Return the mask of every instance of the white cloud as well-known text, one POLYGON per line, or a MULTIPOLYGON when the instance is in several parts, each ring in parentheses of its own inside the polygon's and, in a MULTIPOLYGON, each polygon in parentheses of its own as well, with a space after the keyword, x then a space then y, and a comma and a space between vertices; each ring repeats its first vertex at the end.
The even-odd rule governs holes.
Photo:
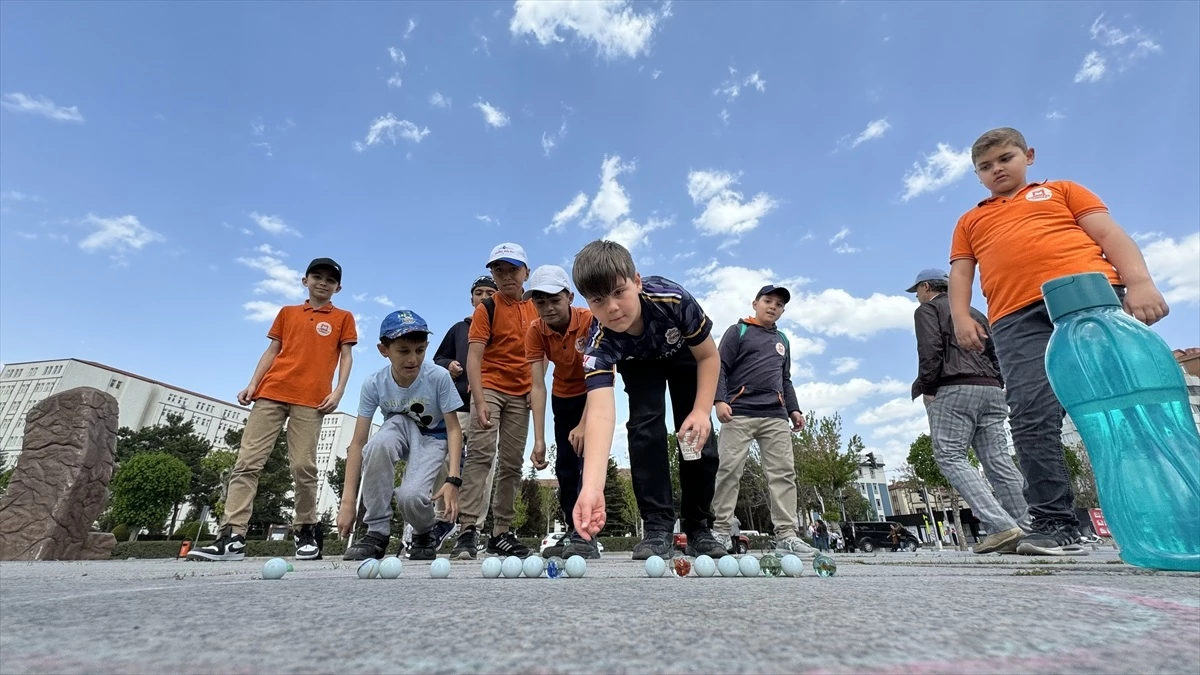
POLYGON ((279 250, 273 248, 268 244, 265 243, 256 248, 257 251, 264 254, 264 255, 278 257, 287 257, 288 254, 279 250))
POLYGON ((875 293, 866 298, 856 297, 841 289, 827 289, 814 293, 794 293, 788 310, 794 312, 796 322, 810 332, 835 337, 844 336, 856 339, 862 339, 886 330, 913 330, 913 315, 918 303, 905 295, 892 296, 875 293))
POLYGON ((370 126, 364 142, 355 142, 354 146, 357 151, 361 152, 368 147, 389 140, 394 146, 399 138, 414 143, 418 143, 431 132, 428 128, 419 128, 409 120, 400 120, 390 112, 385 115, 376 119, 370 126))
POLYGON ((549 156, 551 151, 557 144, 561 140, 565 137, 567 126, 564 118, 557 132, 543 132, 542 137, 542 145, 544 156, 549 156))
POLYGON ((261 118, 261 117, 255 120, 251 125, 252 129, 252 134, 255 136, 262 136, 265 130, 265 126, 261 118))
POLYGON ((271 158, 273 157, 273 150, 271 145, 267 142, 256 142, 252 143, 252 147, 262 148, 266 157, 271 158))
POLYGON ((878 426, 872 432, 872 436, 878 438, 893 438, 905 441, 909 443, 922 433, 929 433, 930 429, 927 415, 923 413, 895 423, 878 426))
POLYGON ((407 24, 406 29, 403 35, 403 39, 408 39, 411 35, 417 26, 417 22, 413 18, 409 18, 407 24))
POLYGON ((141 225, 137 217, 131 215, 109 218, 103 218, 90 214, 82 222, 96 230, 79 242, 80 248, 88 252, 107 250, 113 251, 117 258, 130 249, 139 250, 150 243, 166 241, 164 236, 141 225))
POLYGON ((972 170, 969 146, 960 151, 945 143, 938 143, 935 151, 925 157, 925 163, 915 162, 912 168, 904 177, 905 192, 901 199, 907 201, 924 193, 937 191, 961 179, 972 170))
POLYGON ((481 111, 487 124, 495 129, 509 125, 510 121, 509 116, 499 109, 484 101, 479 101, 472 105, 481 111))
POLYGON ((300 236, 300 233, 289 226, 281 217, 274 215, 267 215, 256 212, 252 212, 249 217, 256 222, 261 229, 271 234, 277 235, 286 234, 300 236))
POLYGON ((741 175, 712 170, 688 172, 687 192, 695 205, 704 204, 704 212, 692 222, 703 235, 741 235, 756 228, 760 220, 778 207, 778 202, 765 192, 760 192, 746 202, 742 193, 734 190, 732 186, 738 183, 741 175))
POLYGON ((909 390, 909 385, 894 379, 886 378, 880 381, 872 381, 862 378, 854 378, 844 383, 810 382, 795 385, 796 394, 801 409, 806 412, 814 411, 819 415, 825 415, 837 412, 866 400, 886 394, 897 394, 909 390))
POLYGON ((856 247, 851 246, 843 243, 834 248, 835 253, 842 254, 851 254, 856 253, 861 251, 861 249, 856 247))
POLYGON ((853 372, 859 368, 861 364, 861 359, 852 357, 840 357, 833 359, 832 363, 833 367, 832 374, 837 375, 845 374, 853 372))
POLYGON ((725 97, 728 102, 734 102, 740 95, 743 88, 752 88, 760 93, 765 93, 766 81, 761 78, 758 70, 744 78, 739 78, 737 68, 728 67, 729 78, 723 82, 713 91, 714 95, 725 97))
POLYGON ((558 31, 574 31, 578 40, 595 45, 598 54, 605 59, 627 58, 634 59, 648 52, 655 31, 662 20, 670 16, 671 2, 665 2, 659 12, 636 13, 628 0, 594 0, 587 2, 545 2, 538 0, 516 0, 509 27, 513 36, 532 35, 542 46, 565 41, 558 31))
POLYGON ((367 298, 367 293, 361 293, 357 294, 353 294, 352 297, 355 301, 360 302, 364 302, 367 298))
POLYGON ((389 88, 401 88, 403 82, 398 72, 390 76, 386 83, 389 88))
POLYGON ((717 115, 724 125, 728 125, 730 117, 728 110, 723 108, 717 115))
POLYGON ((887 130, 891 128, 890 123, 885 119, 880 119, 869 122, 865 129, 858 135, 852 143, 851 147, 856 147, 864 142, 876 139, 883 137, 887 130))
POLYGON ((290 268, 279 258, 267 255, 250 258, 236 258, 237 262, 250 268, 263 272, 266 278, 256 283, 254 289, 254 294, 279 296, 291 300, 298 300, 304 298, 304 289, 301 283, 302 275, 299 271, 290 268))
POLYGON ((31 97, 19 92, 4 94, 0 99, 0 106, 11 111, 39 115, 55 121, 76 122, 82 123, 85 119, 76 106, 58 106, 50 98, 43 96, 31 97))
POLYGON ((601 184, 596 196, 592 199, 590 207, 584 219, 584 225, 595 222, 613 225, 630 212, 630 200, 624 189, 616 179, 621 175, 632 171, 636 168, 634 163, 622 163, 619 155, 605 157, 602 163, 600 178, 601 184))
POLYGON ((553 231, 561 231, 566 223, 570 222, 578 217, 588 205, 589 201, 588 197, 585 193, 580 192, 572 199, 570 203, 552 217, 552 223, 543 231, 546 233, 553 231))
POLYGON ((1200 233, 1193 233, 1177 241, 1169 237, 1159 237, 1141 246, 1149 270, 1168 303, 1188 304, 1195 305, 1200 304, 1200 233))
POLYGON ((1055 110, 1056 111, 1051 111, 1046 114, 1045 117, 1048 120, 1060 120, 1065 118, 1065 115, 1059 111, 1055 110))
POLYGON ((829 240, 829 244, 832 245, 846 238, 850 234, 851 230, 847 227, 843 227, 829 240))
POLYGON ((404 52, 394 47, 389 47, 388 52, 392 62, 401 66, 405 66, 407 62, 404 52))
POLYGON ((655 69, 651 74, 652 79, 656 80, 661 76, 662 72, 661 70, 655 69))
POLYGON ((1080 68, 1076 73, 1074 77, 1074 83, 1082 83, 1086 82, 1091 83, 1096 82, 1103 78, 1106 71, 1106 63, 1104 58, 1096 51, 1092 51, 1085 56, 1080 68))
POLYGON ((385 295, 379 295, 372 298, 375 302, 385 307, 390 308, 394 308, 395 304, 385 295))
POLYGON ((486 224, 498 226, 500 225, 500 221, 498 219, 491 216, 487 214, 478 214, 474 215, 475 219, 486 224))
POLYGON ((752 87, 761 93, 765 93, 766 86, 766 82, 760 78, 758 70, 749 76, 744 82, 744 86, 752 87))
POLYGON ((451 99, 438 92, 434 92, 430 98, 430 104, 435 107, 444 108, 450 108, 452 104, 451 99))
POLYGON ((925 408, 920 398, 913 400, 905 396, 892 399, 878 406, 866 410, 857 416, 854 423, 869 426, 875 426, 901 419, 907 419, 917 415, 924 415, 925 408))
POLYGON ((246 319, 250 321, 259 322, 269 322, 273 321, 282 307, 280 304, 263 301, 250 301, 243 304, 243 308, 247 311, 246 319))
POLYGON ((9 190, 0 195, 0 200, 8 201, 44 203, 45 199, 41 196, 24 193, 13 190, 9 190))

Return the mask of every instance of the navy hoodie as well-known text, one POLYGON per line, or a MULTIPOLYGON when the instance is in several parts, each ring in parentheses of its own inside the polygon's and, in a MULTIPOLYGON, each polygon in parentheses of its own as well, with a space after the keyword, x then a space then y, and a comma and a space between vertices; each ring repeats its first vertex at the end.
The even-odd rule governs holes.
POLYGON ((729 403, 735 416, 788 418, 790 413, 799 409, 790 374, 790 346, 785 335, 776 328, 766 328, 752 319, 741 319, 726 331, 720 342, 719 349, 721 366, 715 401, 729 403))

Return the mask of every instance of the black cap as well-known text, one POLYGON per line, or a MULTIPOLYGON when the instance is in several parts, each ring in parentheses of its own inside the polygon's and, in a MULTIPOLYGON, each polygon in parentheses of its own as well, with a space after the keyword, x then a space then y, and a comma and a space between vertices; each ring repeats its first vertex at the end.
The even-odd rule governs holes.
POLYGON ((772 294, 779 295, 783 300, 785 304, 790 302, 790 292, 785 288, 781 286, 771 285, 766 285, 759 290, 756 296, 755 301, 765 295, 772 294))
POLYGON ((473 283, 471 287, 472 293, 476 288, 483 287, 490 288, 494 290, 498 290, 497 284, 490 275, 485 275, 477 278, 473 283))
POLYGON ((316 258, 310 262, 305 272, 305 276, 313 272, 313 270, 320 267, 324 267, 332 269, 337 281, 340 283, 342 279, 342 269, 340 265, 331 258, 316 258))

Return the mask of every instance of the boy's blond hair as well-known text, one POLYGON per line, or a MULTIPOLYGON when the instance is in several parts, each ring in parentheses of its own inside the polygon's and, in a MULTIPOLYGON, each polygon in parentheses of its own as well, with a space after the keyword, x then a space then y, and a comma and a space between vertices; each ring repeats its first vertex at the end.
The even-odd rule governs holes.
POLYGON ((978 161, 979 156, 996 147, 1013 146, 1019 147, 1023 152, 1028 150, 1028 146, 1024 137, 1019 131, 1013 128, 1003 127, 987 131, 974 142, 971 149, 971 159, 973 164, 978 161))
POLYGON ((573 281, 580 296, 586 299, 601 298, 609 296, 625 280, 634 278, 637 273, 631 254, 626 248, 614 242, 603 240, 597 240, 586 245, 575 257, 572 268, 573 281))

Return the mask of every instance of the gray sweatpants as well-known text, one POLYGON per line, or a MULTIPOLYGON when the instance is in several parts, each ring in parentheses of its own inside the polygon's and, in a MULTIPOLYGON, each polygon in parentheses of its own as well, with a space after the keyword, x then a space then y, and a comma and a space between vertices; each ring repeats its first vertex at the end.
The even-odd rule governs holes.
POLYGON ((363 449, 361 500, 365 510, 364 520, 369 532, 388 536, 393 513, 392 500, 394 496, 406 523, 412 525, 414 533, 425 533, 433 528, 435 520, 432 492, 435 480, 448 453, 447 441, 423 434, 415 421, 402 414, 394 414, 386 420, 378 431, 372 436, 363 449), (407 460, 405 475, 399 487, 395 487, 395 464, 402 459, 407 460))
POLYGON ((1004 425, 1008 412, 1004 391, 998 387, 974 385, 948 385, 939 388, 933 402, 927 405, 935 460, 943 475, 964 499, 991 534, 1018 527, 1028 530, 1030 525, 1028 507, 1023 496, 1023 480, 1008 451, 1004 425), (968 460, 968 447, 973 448, 991 487, 991 490, 968 460))

